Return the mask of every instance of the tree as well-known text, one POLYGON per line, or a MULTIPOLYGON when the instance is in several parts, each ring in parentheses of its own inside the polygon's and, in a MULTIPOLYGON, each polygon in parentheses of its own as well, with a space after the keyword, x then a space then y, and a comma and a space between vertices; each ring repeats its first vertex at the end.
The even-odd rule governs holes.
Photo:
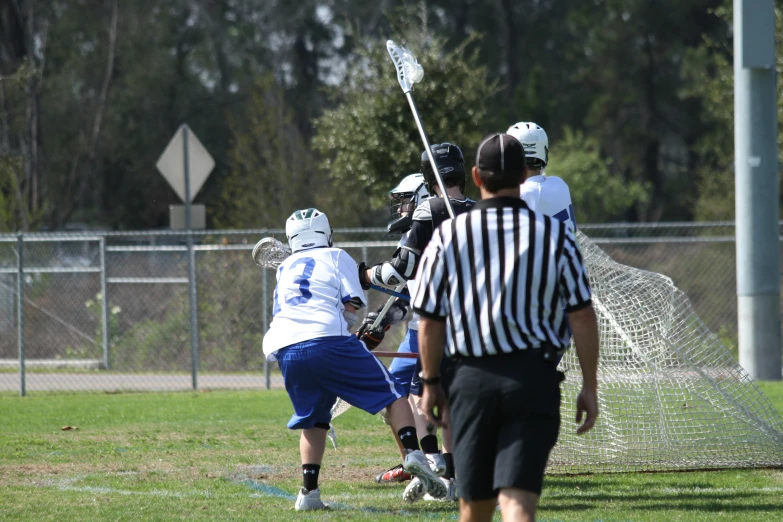
MULTIPOLYGON (((733 220, 735 205, 734 176, 734 140, 733 47, 730 37, 732 26, 732 3, 727 1, 712 13, 723 23, 726 39, 716 39, 705 37, 701 46, 688 54, 683 66, 688 82, 685 92, 688 96, 700 99, 703 107, 700 117, 705 123, 707 129, 694 145, 694 153, 698 159, 696 174, 699 191, 694 205, 696 218, 702 220, 733 220)), ((775 14, 776 36, 776 54, 778 77, 783 71, 783 1, 776 0, 775 14)), ((783 84, 779 79, 777 83, 778 139, 779 165, 783 163, 783 84)), ((783 192, 780 199, 783 204, 783 192)))
POLYGON ((645 204, 649 201, 648 187, 635 181, 627 182, 620 176, 612 172, 612 161, 601 156, 597 137, 587 137, 584 132, 567 127, 563 129, 561 139, 554 143, 546 171, 550 175, 558 176, 568 183, 571 193, 573 203, 580 223, 597 223, 620 219, 627 209, 637 204, 645 204))
POLYGON ((231 125, 232 145, 229 154, 229 169, 221 181, 215 208, 214 226, 228 228, 283 228, 287 217, 295 210, 313 206, 319 189, 322 185, 314 175, 314 162, 290 111, 284 103, 284 92, 270 75, 256 82, 253 97, 247 102, 245 118, 241 120, 234 118, 231 125))
MULTIPOLYGON (((319 194, 319 203, 336 226, 378 225, 379 216, 367 210, 384 208, 388 190, 407 174, 418 171, 423 146, 408 105, 397 81, 394 68, 387 53, 384 40, 368 39, 341 90, 343 105, 325 112, 315 123, 316 133, 312 146, 322 155, 321 164, 333 190, 319 194)), ((487 107, 489 99, 499 91, 498 84, 489 78, 487 69, 482 64, 477 52, 469 50, 477 38, 468 39, 461 47, 445 52, 442 39, 434 37, 424 41, 421 37, 410 37, 400 40, 415 53, 425 72, 423 81, 416 85, 413 95, 431 143, 450 142, 460 146, 470 166, 471 157, 482 136, 495 130, 489 122, 487 107)))

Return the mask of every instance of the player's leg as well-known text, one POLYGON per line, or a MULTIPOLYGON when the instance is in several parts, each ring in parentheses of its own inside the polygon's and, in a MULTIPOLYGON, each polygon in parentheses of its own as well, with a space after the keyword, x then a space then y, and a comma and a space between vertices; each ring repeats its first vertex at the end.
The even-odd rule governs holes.
POLYGON ((470 501, 460 499, 460 522, 480 522, 484 521, 488 522, 492 520, 497 504, 496 500, 470 501))
POLYGON ((500 490, 498 498, 503 520, 518 522, 534 522, 536 509, 539 498, 535 493, 514 488, 505 488, 500 490))
POLYGON ((549 455, 557 440, 560 422, 560 390, 555 364, 542 361, 539 354, 529 353, 517 356, 524 359, 515 372, 513 366, 504 367, 497 363, 496 373, 500 395, 498 406, 502 424, 498 433, 494 480, 494 486, 500 492, 499 499, 503 520, 534 521, 537 501, 542 491, 544 474, 549 455))
MULTIPOLYGON (((428 430, 430 425, 423 413, 419 408, 419 404, 422 388, 418 375, 422 367, 418 358, 412 376, 410 402, 417 430, 421 435, 420 444, 427 457, 430 467, 437 476, 442 476, 446 469, 445 462, 438 450, 438 440, 434 430, 431 434, 428 430)), ((448 495, 448 483, 443 480, 443 495, 436 495, 428 494, 420 481, 413 479, 403 492, 403 498, 409 502, 415 502, 422 499, 441 499, 448 495)))
MULTIPOLYGON (((407 394, 410 392, 411 378, 416 364, 415 359, 401 358, 395 358, 389 367, 389 371, 401 385, 407 394)), ((404 471, 402 464, 398 465, 379 474, 374 480, 379 483, 402 482, 411 478, 409 474, 404 471)), ((418 353, 418 340, 417 331, 408 329, 404 338, 398 349, 398 353, 418 353)), ((401 456, 401 462, 404 461, 406 452, 395 429, 390 425, 391 430, 401 456)), ((384 421, 388 424, 388 422, 384 417, 384 421)))
MULTIPOLYGON (((447 494, 444 500, 454 501, 458 500, 458 492, 453 454, 453 442, 451 426, 450 426, 441 430, 443 460, 446 468, 443 477, 447 485, 447 494)), ((451 359, 444 359, 441 368, 442 385, 448 399, 451 384, 454 378, 454 373, 456 369, 456 362, 451 359)))
POLYGON ((317 379, 322 386, 352 405, 374 415, 387 407, 389 421, 399 436, 406 451, 404 467, 414 475, 418 475, 426 488, 436 496, 445 496, 445 488, 428 466, 426 457, 420 449, 413 417, 404 390, 379 360, 353 335, 335 341, 328 349, 323 350, 318 362, 320 368, 317 379))
POLYGON ((278 359, 286 388, 294 408, 294 414, 287 425, 289 429, 301 429, 300 442, 300 452, 303 481, 295 503, 295 510, 311 510, 324 509, 329 507, 321 501, 318 481, 325 448, 325 442, 330 420, 330 408, 337 397, 320 387, 313 377, 309 360, 317 350, 317 344, 314 346, 309 343, 300 343, 277 352, 278 359))

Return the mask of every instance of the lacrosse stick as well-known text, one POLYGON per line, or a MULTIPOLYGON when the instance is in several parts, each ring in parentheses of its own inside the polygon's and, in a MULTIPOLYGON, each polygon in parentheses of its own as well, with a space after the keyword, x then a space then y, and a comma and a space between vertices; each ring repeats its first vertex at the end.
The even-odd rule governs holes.
POLYGON ((386 44, 388 52, 396 68, 398 81, 408 101, 416 124, 423 142, 428 159, 441 191, 450 218, 456 217, 447 194, 446 189, 431 151, 428 139, 424 129, 411 93, 414 84, 422 80, 424 73, 423 68, 417 61, 414 55, 403 47, 398 45, 392 40, 388 40, 386 44))
MULTIPOLYGON (((352 406, 340 398, 338 398, 331 409, 332 420, 346 411, 352 406)), ((378 327, 392 305, 395 299, 393 295, 387 301, 379 313, 378 316, 369 329, 374 329, 378 327)), ((417 354, 410 354, 394 352, 380 352, 375 354, 378 356, 382 353, 384 357, 395 357, 408 358, 412 355, 417 357, 417 354)), ((404 287, 406 283, 404 282, 395 288, 395 291, 399 293, 404 287)))
MULTIPOLYGON (((291 255, 291 251, 283 243, 276 239, 271 237, 267 237, 260 240, 255 246, 252 252, 254 261, 259 267, 276 269, 291 255)), ((396 290, 392 290, 378 285, 371 284, 369 288, 408 301, 410 297, 396 290)))

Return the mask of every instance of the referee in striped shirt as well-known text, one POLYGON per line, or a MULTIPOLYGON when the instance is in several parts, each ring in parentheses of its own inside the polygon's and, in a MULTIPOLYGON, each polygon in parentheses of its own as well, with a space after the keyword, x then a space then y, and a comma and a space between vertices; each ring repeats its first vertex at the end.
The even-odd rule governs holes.
POLYGON ((565 318, 570 322, 584 383, 576 404, 579 435, 593 428, 598 412, 597 397, 598 331, 587 274, 572 231, 558 220, 530 210, 518 195, 526 173, 524 150, 518 140, 507 134, 496 134, 482 141, 471 176, 483 195, 472 211, 442 223, 421 258, 413 307, 421 316, 419 338, 422 366, 423 406, 429 418, 437 424, 450 423, 454 436, 455 464, 461 499, 461 520, 491 520, 498 500, 505 520, 533 521, 548 457, 557 440, 560 422, 560 385, 564 375, 555 368, 558 357, 570 345, 565 318), (448 386, 449 406, 438 374, 445 346, 457 366, 448 386))

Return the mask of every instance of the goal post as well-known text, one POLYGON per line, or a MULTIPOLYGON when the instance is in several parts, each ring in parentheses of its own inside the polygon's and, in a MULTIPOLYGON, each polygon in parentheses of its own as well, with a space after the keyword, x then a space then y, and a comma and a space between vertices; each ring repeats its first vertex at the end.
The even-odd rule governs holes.
POLYGON ((578 237, 590 278, 599 325, 601 344, 599 367, 599 417, 594 430, 583 436, 575 435, 575 399, 581 386, 581 374, 574 350, 569 350, 560 365, 567 377, 563 385, 560 439, 550 458, 548 473, 614 472, 783 467, 783 420, 746 371, 742 369, 729 351, 696 315, 687 297, 668 277, 616 263, 580 231, 578 237))

